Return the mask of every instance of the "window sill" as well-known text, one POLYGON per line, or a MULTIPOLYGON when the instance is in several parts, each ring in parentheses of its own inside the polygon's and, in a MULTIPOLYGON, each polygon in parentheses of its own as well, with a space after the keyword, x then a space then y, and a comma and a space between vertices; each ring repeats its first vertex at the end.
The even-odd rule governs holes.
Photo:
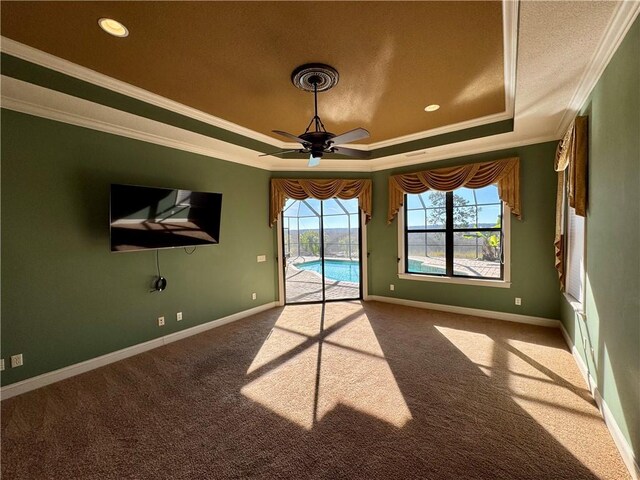
POLYGON ((397 278, 408 280, 412 280, 442 283, 468 285, 503 288, 510 288, 511 284, 511 281, 499 280, 477 279, 471 278, 449 277, 440 277, 415 274, 399 273, 397 278))
POLYGON ((584 320, 586 317, 586 313, 584 309, 584 304, 575 299, 574 297, 566 292, 563 292, 564 297, 576 314, 584 320))

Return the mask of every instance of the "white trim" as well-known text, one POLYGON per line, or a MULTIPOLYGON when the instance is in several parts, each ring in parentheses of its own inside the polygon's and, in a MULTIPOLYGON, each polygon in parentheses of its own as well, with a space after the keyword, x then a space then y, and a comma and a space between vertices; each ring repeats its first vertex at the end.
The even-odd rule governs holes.
MULTIPOLYGON (((514 138, 514 132, 506 133, 472 139, 466 141, 442 145, 425 149, 382 157, 367 161, 369 165, 368 171, 372 172, 394 168, 427 163, 454 158, 462 157, 489 152, 495 152, 524 146, 556 141, 562 137, 555 134, 535 137, 514 138)), ((281 170, 291 170, 290 166, 281 170)), ((281 168, 272 168, 273 171, 281 168)))
POLYGON ((505 102, 505 111, 445 126, 373 143, 368 145, 357 145, 362 150, 373 150, 440 135, 502 121, 514 118, 515 109, 517 56, 519 12, 519 0, 503 0, 502 4, 503 36, 503 71, 505 102))
POLYGON ((277 148, 281 148, 283 143, 263 134, 174 101, 140 88, 55 56, 0 35, 0 50, 10 55, 64 74, 156 106, 247 137, 272 145, 277 148))
POLYGON ((502 202, 503 209, 502 213, 503 218, 502 231, 503 232, 504 276, 503 280, 497 280, 474 278, 455 277, 422 275, 409 273, 405 272, 405 246, 404 241, 405 217, 404 213, 406 205, 402 204, 396 216, 397 225, 398 267, 398 278, 406 280, 467 285, 502 288, 511 288, 510 268, 511 258, 511 209, 506 203, 502 202))
POLYGON ((572 339, 562 323, 560 323, 560 329, 567 345, 572 354, 577 365, 600 411, 625 465, 634 480, 640 480, 640 467, 631 446, 623 434, 606 402, 602 397, 598 389, 596 380, 591 375, 587 365, 578 351, 572 339))
MULTIPOLYGON (((305 159, 280 159, 276 157, 261 157, 259 152, 218 140, 213 138, 105 106, 3 75, 2 77, 1 106, 7 109, 78 126, 181 150, 271 171, 300 171, 307 170, 341 172, 369 172, 387 169, 396 166, 423 163, 529 144, 529 141, 504 144, 493 136, 434 148, 422 155, 400 154, 372 160, 347 160, 323 159, 319 167, 307 168, 305 159)), ((533 144, 554 139, 546 137, 532 140, 533 144)))
MULTIPOLYGON (((362 270, 361 284, 362 288, 362 299, 366 301, 369 297, 368 292, 368 266, 367 243, 367 226, 365 222, 365 214, 360 211, 361 225, 361 242, 360 247, 362 270)), ((285 292, 285 280, 284 276, 283 265, 280 260, 278 263, 278 282, 279 300, 278 305, 283 307, 286 303, 285 292)), ((277 248, 280 253, 279 256, 283 255, 284 249, 282 230, 282 211, 278 217, 277 223, 274 228, 277 228, 277 248)))
POLYGON ((406 273, 399 273, 398 278, 405 280, 430 282, 441 283, 467 285, 500 288, 511 288, 511 282, 502 280, 480 279, 471 278, 434 276, 406 273))
POLYGON ((506 112, 502 112, 493 114, 452 124, 394 138, 369 144, 368 145, 354 144, 357 148, 368 151, 397 145, 413 141, 420 140, 457 131, 476 127, 497 122, 512 119, 513 115, 506 112))
MULTIPOLYGON (((264 134, 206 113, 106 75, 0 35, 0 50, 10 55, 32 63, 156 106, 203 122, 249 138, 260 141, 281 149, 296 148, 299 144, 292 144, 278 140, 264 134)), ((505 111, 487 116, 366 145, 360 144, 352 144, 355 148, 367 151, 452 132, 513 118, 515 98, 515 66, 517 55, 518 2, 514 0, 505 0, 503 6, 505 106, 505 111)))
POLYGON ((574 297, 566 292, 562 292, 565 299, 574 311, 574 313, 580 316, 584 320, 586 317, 586 313, 584 309, 584 304, 575 299, 574 297))
POLYGON ((4 400, 45 386, 95 369, 115 362, 162 346, 203 332, 259 313, 268 310, 277 306, 277 302, 271 302, 183 330, 91 359, 5 386, 0 389, 0 398, 4 400))
POLYGON ((404 201, 396 215, 397 231, 397 248, 398 254, 396 259, 397 263, 397 268, 398 278, 401 275, 406 274, 405 267, 405 257, 406 253, 405 248, 405 237, 404 233, 405 229, 405 207, 404 201))
MULTIPOLYGON (((76 124, 71 119, 80 114, 85 127, 133 138, 141 138, 145 141, 273 171, 330 171, 371 172, 501 150, 558 140, 563 134, 575 113, 583 104, 640 11, 640 2, 622 1, 615 8, 615 12, 583 77, 555 133, 553 125, 549 128, 544 117, 540 121, 528 118, 526 113, 513 121, 527 126, 510 132, 484 137, 368 160, 339 160, 323 159, 319 167, 308 168, 304 159, 282 159, 275 157, 258 157, 259 152, 222 156, 214 149, 204 148, 196 142, 192 144, 164 139, 159 127, 153 132, 138 132, 138 124, 125 129, 119 129, 110 124, 104 125, 100 119, 105 110, 113 110, 108 107, 84 101, 94 106, 90 109, 81 109, 76 105, 58 105, 57 113, 42 107, 35 101, 25 101, 20 105, 3 98, 3 107, 35 115, 76 124)), ((115 91, 163 108, 266 143, 282 149, 288 144, 172 101, 4 37, 0 37, 0 50, 25 60, 115 91)), ((504 60, 505 88, 507 113, 516 94, 519 2, 515 0, 503 0, 504 60)), ((428 131, 429 136, 468 127, 473 124, 463 123, 428 131)), ((379 143, 355 146, 363 150, 371 150, 387 144, 379 143)), ((496 121, 498 117, 488 116, 483 121, 496 121)), ((52 95, 64 95, 43 88, 52 95)), ((179 135, 186 138, 191 132, 179 135)), ((506 115, 509 119, 515 115, 506 115)), ((243 149, 247 153, 253 150, 243 149)))
POLYGON ((361 283, 362 289, 362 297, 365 301, 369 298, 368 291, 368 258, 367 235, 367 231, 366 216, 364 212, 360 212, 361 224, 361 243, 360 247, 362 267, 361 271, 362 271, 361 283))
POLYGON ((560 320, 551 319, 540 317, 516 314, 504 312, 486 310, 450 305, 440 304, 410 300, 400 298, 374 295, 370 295, 369 300, 402 305, 417 308, 433 310, 487 318, 504 321, 542 326, 554 328, 558 328, 560 324, 560 320))
POLYGON ((583 106, 615 53, 640 12, 640 1, 634 0, 626 0, 620 2, 608 25, 602 38, 576 89, 572 98, 566 108, 556 131, 559 139, 563 136, 576 115, 583 106))
POLYGON ((249 166, 268 170, 270 165, 259 157, 259 152, 186 130, 108 107, 9 77, 1 75, 2 86, 0 104, 3 108, 82 127, 207 156, 249 166))
POLYGON ((504 84, 505 92, 505 111, 508 118, 513 118, 515 113, 515 104, 517 72, 518 31, 519 23, 519 0, 503 0, 503 29, 504 33, 503 40, 504 84))
POLYGON ((284 262, 286 261, 284 257, 284 250, 282 226, 282 212, 280 212, 275 226, 277 233, 277 251, 278 289, 278 306, 284 306, 286 300, 284 286, 285 279, 284 278, 284 262))

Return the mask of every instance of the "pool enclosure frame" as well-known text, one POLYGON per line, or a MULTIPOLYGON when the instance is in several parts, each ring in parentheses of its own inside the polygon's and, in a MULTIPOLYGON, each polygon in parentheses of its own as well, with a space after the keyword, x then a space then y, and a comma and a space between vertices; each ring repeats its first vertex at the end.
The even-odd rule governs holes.
MULTIPOLYGON (((366 248, 366 226, 363 212, 357 209, 358 223, 358 252, 357 259, 359 263, 359 280, 358 297, 331 299, 326 299, 325 253, 324 217, 346 216, 348 229, 348 260, 356 260, 351 252, 352 248, 352 221, 351 216, 355 214, 348 211, 337 196, 333 198, 319 201, 320 208, 319 212, 308 203, 307 199, 297 200, 308 208, 314 215, 296 215, 297 223, 298 257, 300 253, 300 219, 309 218, 318 218, 319 224, 318 230, 319 236, 319 258, 321 265, 322 287, 322 299, 298 302, 293 302, 289 304, 309 304, 366 299, 367 293, 367 270, 366 259, 369 255, 362 255, 366 248), (333 200, 342 209, 342 213, 324 214, 324 201, 333 200)), ((278 250, 279 254, 278 265, 279 291, 279 305, 286 305, 286 277, 285 273, 287 265, 288 253, 285 249, 287 245, 291 247, 291 241, 285 242, 285 236, 290 236, 290 229, 285 227, 285 213, 290 207, 285 207, 278 217, 278 250)))

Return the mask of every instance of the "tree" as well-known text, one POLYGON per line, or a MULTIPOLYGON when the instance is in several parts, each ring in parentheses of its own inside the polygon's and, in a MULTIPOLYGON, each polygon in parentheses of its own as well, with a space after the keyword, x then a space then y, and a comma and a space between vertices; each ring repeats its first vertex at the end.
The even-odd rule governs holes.
POLYGON ((315 256, 318 256, 320 251, 319 236, 318 232, 313 230, 307 230, 300 234, 300 253, 302 254, 309 253, 315 256))
MULTIPOLYGON (((482 252, 483 254, 482 260, 487 261, 496 261, 500 260, 500 232, 475 232, 463 235, 466 238, 474 238, 483 240, 482 252)), ((501 214, 498 218, 496 223, 493 228, 501 228, 501 214)))
MULTIPOLYGON (((440 225, 444 226, 446 222, 446 193, 438 191, 429 191, 429 201, 435 208, 428 210, 428 220, 430 225, 440 225)), ((454 193, 454 224, 457 227, 468 227, 475 214, 473 206, 468 206, 469 201, 464 198, 460 195, 454 193)))

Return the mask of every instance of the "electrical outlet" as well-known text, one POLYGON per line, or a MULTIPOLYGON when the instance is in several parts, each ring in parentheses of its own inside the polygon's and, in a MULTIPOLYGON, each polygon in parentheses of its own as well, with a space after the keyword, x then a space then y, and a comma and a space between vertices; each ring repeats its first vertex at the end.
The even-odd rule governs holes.
POLYGON ((257 258, 257 263, 266 262, 266 255, 258 255, 257 258))
POLYGON ((520 305, 522 304, 521 298, 519 297, 515 297, 515 305, 521 306, 520 305))
POLYGON ((11 356, 11 366, 12 368, 19 367, 23 365, 23 356, 22 354, 19 354, 11 356))
POLYGON ((4 371, 5 369, 5 363, 4 359, 0 359, 0 371, 4 371))
POLYGON ((395 288, 394 284, 390 284, 390 291, 394 291, 395 289, 395 288))
POLYGON ((165 318, 164 316, 160 316, 159 318, 158 316, 158 326, 160 326, 160 327, 165 325, 165 318))
POLYGON ((176 320, 179 321, 181 321, 183 319, 183 315, 182 312, 177 312, 176 316, 176 320))
POLYGON ((257 295, 254 291, 254 293, 252 293, 252 300, 256 300, 257 299, 257 295))

